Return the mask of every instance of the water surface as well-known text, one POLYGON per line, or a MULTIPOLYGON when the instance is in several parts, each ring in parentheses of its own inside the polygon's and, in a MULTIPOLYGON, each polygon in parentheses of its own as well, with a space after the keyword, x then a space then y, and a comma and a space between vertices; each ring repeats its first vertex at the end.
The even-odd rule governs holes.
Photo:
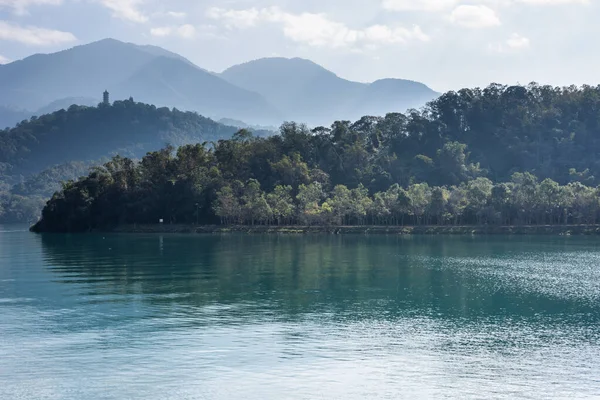
POLYGON ((0 399, 280 399, 517 398, 556 399, 600 398, 600 239, 588 237, 498 237, 286 236, 86 235, 33 235, 18 227, 0 227, 0 399))

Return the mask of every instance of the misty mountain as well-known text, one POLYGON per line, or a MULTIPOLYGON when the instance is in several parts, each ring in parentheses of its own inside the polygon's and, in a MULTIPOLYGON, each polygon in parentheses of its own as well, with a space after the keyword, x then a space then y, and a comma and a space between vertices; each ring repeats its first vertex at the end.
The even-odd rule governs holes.
POLYGON ((116 97, 123 98, 135 93, 135 99, 160 106, 176 107, 186 110, 196 110, 202 114, 211 117, 233 115, 246 121, 269 121, 277 118, 278 111, 258 94, 238 87, 229 83, 221 78, 175 58, 161 56, 154 59, 142 67, 115 89, 116 97))
POLYGON ((0 129, 13 126, 19 122, 29 118, 32 114, 26 110, 18 109, 12 106, 0 106, 0 129))
POLYGON ((101 41, 50 54, 37 54, 12 63, 0 66, 0 105, 9 106, 17 109, 36 110, 60 99, 78 97, 99 98, 106 89, 113 94, 112 99, 125 99, 131 96, 149 103, 174 107, 197 112, 210 117, 231 117, 242 118, 252 123, 263 123, 281 119, 274 107, 268 104, 260 95, 235 86, 197 66, 181 56, 155 46, 140 46, 111 39, 101 41))
POLYGON ((390 112, 403 112, 410 108, 418 108, 440 95, 422 83, 398 79, 386 79, 367 84, 350 81, 342 78, 309 60, 297 58, 290 59, 282 58, 266 58, 231 67, 220 75, 228 81, 238 86, 261 94, 270 102, 277 105, 284 114, 285 118, 315 124, 328 124, 334 119, 355 120, 365 115, 384 115, 390 112))
POLYGON ((18 61, 0 66, 0 85, 3 89, 0 95, 0 104, 8 104, 29 110, 36 110, 58 99, 73 97, 89 97, 98 98, 106 88, 113 87, 130 77, 137 70, 158 56, 142 47, 109 39, 50 54, 37 54, 18 61))
POLYGON ((66 110, 73 105, 84 106, 97 106, 101 101, 98 97, 94 98, 90 97, 70 97, 56 100, 49 104, 39 109, 31 115, 39 116, 52 113, 59 110, 64 109, 66 110))
POLYGON ((311 125, 328 124, 335 120, 344 119, 355 120, 366 114, 382 115, 424 105, 428 101, 436 97, 437 93, 420 83, 395 79, 387 79, 368 84, 349 81, 308 60, 276 58, 258 60, 229 68, 221 74, 215 74, 195 65, 184 57, 156 46, 143 46, 106 39, 51 54, 37 54, 15 62, 0 66, 0 127, 10 126, 30 116, 67 108, 72 104, 93 105, 106 89, 110 91, 112 100, 134 99, 159 106, 174 107, 216 119, 225 118, 240 120, 249 125, 279 125, 285 120, 305 122, 311 125))
POLYGON ((9 128, 14 126, 18 123, 29 119, 33 116, 39 116, 51 113, 63 109, 68 109, 71 105, 90 106, 94 106, 99 104, 100 100, 92 98, 80 97, 68 97, 70 98, 59 99, 35 111, 22 110, 6 106, 0 106, 0 129, 9 128))

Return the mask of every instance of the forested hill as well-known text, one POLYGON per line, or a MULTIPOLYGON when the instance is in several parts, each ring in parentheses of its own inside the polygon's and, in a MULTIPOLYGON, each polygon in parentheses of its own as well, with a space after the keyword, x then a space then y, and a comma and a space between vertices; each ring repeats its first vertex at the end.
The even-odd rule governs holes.
POLYGON ((53 197, 44 210, 42 219, 34 229, 38 231, 80 231, 128 223, 154 223, 160 219, 173 223, 253 223, 348 224, 381 223, 491 224, 598 223, 600 216, 598 180, 600 170, 600 87, 557 88, 532 84, 526 87, 493 85, 483 89, 466 89, 445 94, 420 111, 376 117, 365 117, 354 123, 346 121, 335 122, 330 128, 320 127, 309 131, 304 125, 285 123, 277 136, 259 139, 241 131, 232 140, 221 140, 214 147, 186 146, 175 152, 169 148, 149 154, 138 164, 124 158, 116 158, 84 179, 66 184, 64 190, 53 197))
POLYGON ((216 140, 231 137, 236 128, 223 125, 194 113, 168 109, 127 100, 115 102, 111 105, 102 105, 95 107, 75 106, 28 120, 10 129, 0 130, 0 165, 4 165, 6 173, 27 175, 41 171, 52 165, 75 161, 88 161, 119 154, 137 157, 168 144, 176 146, 184 144, 216 140))
MULTIPOLYGON (((91 166, 100 164, 116 154, 137 158, 168 144, 175 146, 191 143, 208 142, 231 137, 239 128, 224 125, 191 112, 182 112, 175 109, 161 108, 129 100, 96 107, 74 106, 53 113, 31 118, 10 129, 0 130, 0 223, 29 221, 37 219, 44 203, 55 191, 60 189, 62 181, 77 178, 88 173, 91 166)), ((267 135, 271 132, 256 131, 256 135, 267 135)))

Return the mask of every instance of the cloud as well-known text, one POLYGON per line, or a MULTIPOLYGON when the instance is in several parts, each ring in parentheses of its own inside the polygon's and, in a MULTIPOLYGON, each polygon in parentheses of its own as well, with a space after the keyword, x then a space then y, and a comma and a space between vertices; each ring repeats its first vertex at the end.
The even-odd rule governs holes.
POLYGON ((488 50, 493 53, 513 53, 523 51, 529 48, 531 43, 529 38, 520 35, 515 33, 505 41, 501 43, 493 43, 488 46, 488 50))
POLYGON ((0 20, 0 40, 12 41, 22 43, 27 45, 48 46, 72 42, 77 40, 75 36, 69 32, 48 29, 32 26, 22 27, 16 24, 6 21, 0 20))
POLYGON ((113 11, 113 15, 114 17, 138 23, 143 23, 148 21, 148 17, 139 10, 138 6, 143 3, 143 0, 100 0, 100 3, 105 7, 113 11))
POLYGON ((172 28, 170 27, 155 27, 157 28, 152 28, 150 31, 151 35, 157 37, 165 37, 170 36, 172 32, 172 28))
POLYGON ((29 6, 36 5, 53 5, 55 6, 63 4, 63 0, 0 0, 0 10, 6 8, 12 9, 17 15, 27 15, 29 6))
POLYGON ((394 11, 418 11, 435 12, 444 10, 450 8, 456 4, 458 0, 387 0, 383 0, 382 7, 387 10, 394 11))
POLYGON ((207 10, 207 17, 211 18, 211 19, 223 21, 225 25, 228 29, 232 29, 236 28, 240 29, 244 29, 256 26, 261 19, 264 20, 268 12, 268 9, 259 10, 255 8, 244 10, 230 10, 213 7, 207 10))
POLYGON ((324 14, 306 13, 296 14, 285 12, 276 7, 259 9, 231 10, 212 8, 207 11, 207 16, 212 19, 221 21, 228 29, 246 29, 254 27, 261 23, 271 23, 281 26, 285 37, 295 42, 317 47, 341 48, 346 47, 374 47, 379 45, 405 43, 411 41, 428 41, 429 37, 417 25, 411 29, 403 27, 392 27, 384 25, 375 25, 362 29, 353 29, 340 22, 331 20, 324 14))
POLYGON ((523 4, 544 6, 561 5, 587 5, 591 4, 591 0, 473 0, 469 1, 459 0, 382 0, 381 6, 384 10, 401 12, 408 11, 431 12, 440 12, 465 3, 468 6, 509 6, 517 4, 523 4))
POLYGON ((0 56, 0 65, 10 63, 11 61, 10 59, 5 57, 1 55, 0 56))
POLYGON ((522 3, 534 5, 563 5, 580 4, 587 5, 592 2, 589 0, 516 0, 517 2, 522 3))
POLYGON ((174 35, 178 36, 185 39, 189 39, 193 38, 196 34, 196 29, 193 25, 185 24, 177 27, 169 26, 152 28, 150 31, 151 35, 157 37, 166 37, 174 35))
POLYGON ((461 5, 453 10, 449 18, 451 22, 459 26, 472 29, 476 29, 487 28, 501 25, 501 22, 493 9, 484 5, 461 5))
POLYGON ((528 38, 515 33, 506 41, 506 45, 510 48, 513 49, 525 49, 529 47, 530 45, 530 39, 528 38))

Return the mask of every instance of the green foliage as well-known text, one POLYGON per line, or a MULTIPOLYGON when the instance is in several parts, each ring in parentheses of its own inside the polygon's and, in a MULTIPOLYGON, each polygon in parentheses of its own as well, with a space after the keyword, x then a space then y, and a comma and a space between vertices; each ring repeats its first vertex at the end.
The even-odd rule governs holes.
POLYGON ((10 129, 0 130, 0 163, 7 163, 13 167, 12 173, 30 173, 45 169, 49 166, 79 160, 86 161, 99 159, 117 152, 134 156, 140 156, 167 143, 177 146, 190 143, 216 140, 229 137, 235 133, 236 129, 219 124, 195 113, 178 111, 130 101, 118 101, 109 107, 95 107, 75 106, 25 121, 10 129))
MULTIPOLYGON (((230 140, 220 140, 209 145, 189 145, 148 153, 139 163, 119 157, 94 171, 87 177, 70 183, 48 203, 38 230, 59 230, 92 229, 125 223, 155 223, 160 217, 168 223, 191 223, 197 220, 204 224, 374 224, 539 224, 594 223, 599 221, 598 190, 595 176, 600 176, 600 164, 596 156, 600 151, 600 87, 556 88, 532 84, 526 87, 493 85, 483 89, 468 89, 445 94, 420 111, 376 117, 365 117, 354 123, 343 121, 310 130, 304 125, 291 122, 282 125, 278 136, 258 137, 243 129, 230 140)), ((200 122, 197 116, 166 110, 148 108, 149 115, 161 114, 172 124, 179 118, 200 122)), ((7 171, 28 162, 26 157, 15 156, 16 165, 0 159, 7 171)), ((20 147, 9 142, 1 148, 5 153, 24 154, 10 150, 20 147)), ((116 107, 147 109, 134 103, 116 107)), ((87 109, 74 109, 71 113, 88 113, 87 109)), ((92 114, 109 111, 93 109, 92 114)), ((35 122, 29 122, 28 129, 35 126, 35 122)))

